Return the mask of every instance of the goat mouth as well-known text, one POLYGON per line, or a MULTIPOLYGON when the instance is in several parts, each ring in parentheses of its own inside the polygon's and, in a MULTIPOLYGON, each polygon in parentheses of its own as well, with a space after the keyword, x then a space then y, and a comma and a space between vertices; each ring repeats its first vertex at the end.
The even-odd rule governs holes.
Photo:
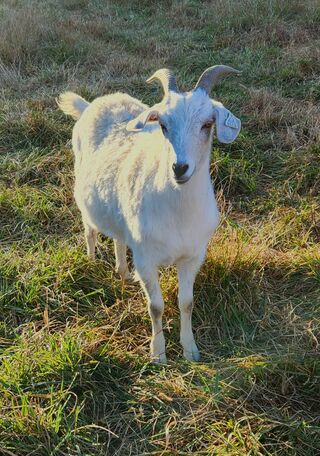
POLYGON ((180 185, 185 183, 189 181, 191 176, 189 177, 177 179, 175 179, 178 184, 180 185))
POLYGON ((179 179, 175 178, 176 183, 178 183, 180 185, 185 183, 189 181, 193 175, 195 171, 195 168, 190 176, 183 177, 183 176, 180 178, 179 179))

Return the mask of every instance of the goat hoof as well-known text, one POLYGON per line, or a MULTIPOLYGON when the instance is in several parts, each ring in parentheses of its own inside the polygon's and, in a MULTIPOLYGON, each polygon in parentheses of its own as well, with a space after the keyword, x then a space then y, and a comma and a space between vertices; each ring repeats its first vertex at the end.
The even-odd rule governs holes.
POLYGON ((196 346, 192 348, 192 351, 190 351, 184 350, 184 358, 189 361, 194 362, 199 362, 201 357, 198 349, 196 346))
POLYGON ((166 354, 163 353, 159 355, 151 355, 152 362, 156 364, 167 364, 167 361, 166 354))
POLYGON ((118 268, 116 268, 116 272, 120 275, 121 279, 126 282, 131 282, 132 280, 132 276, 128 269, 123 270, 118 268))
POLYGON ((124 282, 132 282, 132 276, 129 271, 127 271, 123 274, 121 274, 121 277, 124 282))

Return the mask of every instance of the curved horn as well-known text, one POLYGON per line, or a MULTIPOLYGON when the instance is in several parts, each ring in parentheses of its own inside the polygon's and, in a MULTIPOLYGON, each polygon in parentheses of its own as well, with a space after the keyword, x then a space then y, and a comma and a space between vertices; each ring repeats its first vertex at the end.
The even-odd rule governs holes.
POLYGON ((146 80, 147 83, 151 83, 155 80, 159 80, 161 83, 163 87, 164 93, 165 96, 169 94, 170 91, 177 92, 179 92, 178 88, 176 84, 176 78, 172 71, 168 69, 161 69, 157 71, 151 76, 151 77, 146 80))
POLYGON ((225 76, 229 74, 235 74, 239 75, 241 72, 231 67, 223 65, 216 65, 211 67, 210 67, 203 72, 198 81, 196 85, 194 90, 201 88, 205 90, 209 95, 212 88, 222 76, 225 76))

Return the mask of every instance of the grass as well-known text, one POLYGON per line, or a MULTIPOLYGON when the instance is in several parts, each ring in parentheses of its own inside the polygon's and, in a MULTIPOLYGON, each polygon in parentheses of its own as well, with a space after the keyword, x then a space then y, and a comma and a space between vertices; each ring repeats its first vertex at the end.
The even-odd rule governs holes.
POLYGON ((317 456, 320 451, 320 367, 319 354, 320 332, 320 172, 319 51, 320 7, 316 0, 174 1, 31 0, 5 0, 0 4, 0 299, 0 454, 13 456, 40 455, 242 455, 317 456), (143 295, 137 285, 124 285, 114 273, 114 260, 111 240, 100 237, 96 262, 86 258, 80 215, 73 200, 73 160, 70 144, 72 122, 58 112, 54 99, 63 90, 74 90, 89 99, 122 89, 150 104, 159 99, 160 90, 143 82, 154 70, 166 65, 175 68, 181 88, 191 88, 204 68, 219 62, 242 69, 242 79, 223 81, 214 95, 243 120, 243 130, 234 145, 213 144, 211 173, 223 220, 209 247, 207 259, 198 276, 195 289, 194 327, 203 362, 194 365, 181 359, 176 276, 173 268, 162 270, 161 281, 166 304, 165 318, 169 363, 166 367, 150 365, 148 356, 151 328, 143 295))

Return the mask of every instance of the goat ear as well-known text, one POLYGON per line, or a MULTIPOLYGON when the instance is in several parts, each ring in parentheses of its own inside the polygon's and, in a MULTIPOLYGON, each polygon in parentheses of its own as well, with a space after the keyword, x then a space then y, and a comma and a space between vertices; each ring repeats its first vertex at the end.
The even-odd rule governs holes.
POLYGON ((152 110, 147 110, 143 112, 140 115, 128 122, 126 129, 129 131, 135 131, 137 132, 143 130, 144 127, 147 122, 155 122, 159 120, 159 115, 158 111, 152 110))
POLYGON ((237 137, 240 131, 241 127, 241 121, 228 110, 219 102, 213 102, 214 114, 215 121, 216 125, 216 130, 217 138, 219 142, 228 144, 233 142, 237 137))

